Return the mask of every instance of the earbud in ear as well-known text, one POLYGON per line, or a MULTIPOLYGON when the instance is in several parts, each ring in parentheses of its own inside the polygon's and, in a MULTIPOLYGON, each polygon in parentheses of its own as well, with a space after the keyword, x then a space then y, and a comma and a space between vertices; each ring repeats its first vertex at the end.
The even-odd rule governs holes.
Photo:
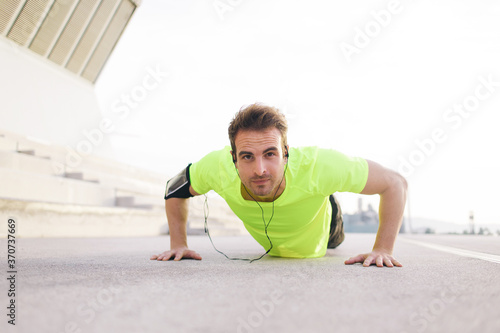
POLYGON ((286 150, 285 157, 288 158, 289 156, 289 152, 287 148, 285 146, 285 152, 286 150))
POLYGON ((233 163, 236 163, 236 157, 233 153, 232 156, 233 163))

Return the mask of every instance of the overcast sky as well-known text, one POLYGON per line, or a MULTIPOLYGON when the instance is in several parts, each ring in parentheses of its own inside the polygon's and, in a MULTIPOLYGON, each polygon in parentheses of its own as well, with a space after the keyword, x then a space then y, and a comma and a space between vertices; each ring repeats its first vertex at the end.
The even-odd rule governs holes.
MULTIPOLYGON (((410 204, 412 216, 438 219, 467 225, 469 211, 474 210, 477 223, 500 223, 500 211, 497 207, 500 164, 499 150, 500 62, 500 3, 493 1, 383 1, 197 0, 145 0, 137 10, 97 83, 96 89, 104 116, 114 119, 116 130, 110 137, 116 156, 119 160, 153 170, 170 176, 207 153, 228 144, 227 127, 231 118, 243 105, 260 102, 276 106, 287 114, 289 122, 289 145, 294 146, 317 145, 373 160, 406 175, 410 185, 410 204)), ((342 195, 342 203, 348 213, 356 208, 355 199, 342 195)))

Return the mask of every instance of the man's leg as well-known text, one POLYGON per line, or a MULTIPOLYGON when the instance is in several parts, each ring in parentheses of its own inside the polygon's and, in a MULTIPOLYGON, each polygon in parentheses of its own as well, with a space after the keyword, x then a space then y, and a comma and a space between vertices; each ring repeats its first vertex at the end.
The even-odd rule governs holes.
POLYGON ((342 243, 345 237, 343 225, 342 213, 341 210, 340 205, 337 200, 333 195, 330 195, 329 199, 332 206, 332 216, 330 228, 330 234, 327 248, 335 248, 342 243))

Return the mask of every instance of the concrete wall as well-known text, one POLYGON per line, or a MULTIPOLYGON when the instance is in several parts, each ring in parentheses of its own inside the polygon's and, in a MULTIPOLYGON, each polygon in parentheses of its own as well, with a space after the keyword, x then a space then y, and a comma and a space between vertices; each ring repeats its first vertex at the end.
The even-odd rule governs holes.
MULTIPOLYGON (((83 131, 98 128, 102 117, 93 85, 87 81, 65 70, 27 49, 21 47, 4 37, 0 35, 0 97, 1 101, 0 116, 0 128, 22 135, 34 137, 52 143, 69 146, 74 149, 79 142, 85 139, 83 131)), ((93 153, 103 156, 112 156, 112 152, 108 138, 104 137, 102 141, 94 148, 93 153)))

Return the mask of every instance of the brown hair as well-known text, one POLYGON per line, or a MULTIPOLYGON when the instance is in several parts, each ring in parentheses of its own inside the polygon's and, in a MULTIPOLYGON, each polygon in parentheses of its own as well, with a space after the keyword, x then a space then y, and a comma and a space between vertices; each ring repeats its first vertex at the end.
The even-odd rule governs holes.
POLYGON ((259 103, 255 103, 243 108, 243 107, 236 114, 230 124, 228 130, 229 138, 233 152, 236 154, 235 140, 237 133, 241 130, 253 130, 262 131, 274 127, 280 131, 283 145, 286 147, 287 143, 287 135, 288 125, 285 116, 277 108, 264 105, 259 103))

